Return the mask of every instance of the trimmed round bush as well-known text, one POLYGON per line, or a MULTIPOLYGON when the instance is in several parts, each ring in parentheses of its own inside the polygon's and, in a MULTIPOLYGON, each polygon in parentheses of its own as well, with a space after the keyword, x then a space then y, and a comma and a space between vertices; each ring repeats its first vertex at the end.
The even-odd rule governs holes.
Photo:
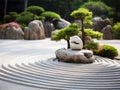
POLYGON ((4 16, 4 17, 6 21, 7 22, 11 22, 15 21, 15 20, 18 16, 17 12, 9 12, 8 14, 4 16))
POLYGON ((46 10, 43 9, 45 8, 43 8, 39 6, 29 6, 27 9, 27 11, 37 15, 39 15, 46 10))
POLYGON ((62 17, 60 15, 54 12, 50 11, 45 11, 47 12, 44 12, 40 15, 44 17, 45 17, 46 21, 47 20, 60 19, 62 17))
POLYGON ((26 25, 35 18, 33 18, 34 15, 32 13, 28 12, 23 12, 19 15, 20 16, 16 18, 16 22, 20 23, 21 24, 26 24, 26 25))
POLYGON ((19 17, 15 20, 19 23, 23 23, 27 25, 31 20, 32 22, 32 18, 27 16, 21 16, 19 17))
POLYGON ((118 55, 118 53, 117 49, 112 46, 108 45, 103 45, 102 48, 98 53, 99 56, 111 58, 112 59, 118 55))
POLYGON ((20 13, 20 16, 26 16, 33 17, 35 15, 33 13, 25 11, 25 12, 20 13))

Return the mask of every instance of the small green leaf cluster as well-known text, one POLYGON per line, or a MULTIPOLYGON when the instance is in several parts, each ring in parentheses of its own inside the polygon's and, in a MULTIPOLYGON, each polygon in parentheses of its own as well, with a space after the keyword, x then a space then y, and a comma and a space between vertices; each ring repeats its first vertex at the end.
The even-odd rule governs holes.
POLYGON ((88 49, 94 51, 98 50, 99 43, 95 42, 87 42, 89 43, 85 44, 83 48, 86 49, 88 49))
POLYGON ((16 22, 20 23, 21 24, 26 24, 26 25, 31 21, 33 20, 33 13, 27 12, 23 12, 19 15, 20 16, 16 18, 16 22))
POLYGON ((7 23, 8 22, 14 22, 17 17, 18 17, 18 13, 14 12, 9 12, 7 16, 6 14, 4 17, 7 23))
POLYGON ((57 41, 62 39, 69 40, 71 36, 78 35, 79 31, 78 25, 74 23, 72 24, 67 27, 63 28, 59 30, 53 35, 52 34, 52 39, 57 41))
POLYGON ((116 39, 120 39, 120 22, 116 23, 113 27, 115 36, 116 39))
POLYGON ((91 13, 88 9, 82 8, 78 8, 80 9, 74 10, 71 14, 71 16, 75 18, 76 19, 85 20, 83 19, 90 17, 88 18, 92 17, 92 11, 91 13))
POLYGON ((85 31, 86 35, 91 36, 89 37, 95 38, 99 40, 102 39, 103 35, 102 33, 97 31, 93 31, 93 29, 85 29, 85 31))

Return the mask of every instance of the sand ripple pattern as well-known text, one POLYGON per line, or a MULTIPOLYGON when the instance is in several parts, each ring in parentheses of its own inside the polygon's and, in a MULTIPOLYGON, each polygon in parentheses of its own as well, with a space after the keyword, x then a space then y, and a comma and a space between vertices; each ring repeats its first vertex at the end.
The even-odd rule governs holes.
POLYGON ((3 64, 1 65, 0 74, 0 78, 1 80, 9 82, 23 85, 33 87, 39 88, 43 90, 43 89, 58 90, 71 90, 90 89, 112 89, 110 90, 116 89, 120 89, 120 61, 114 60, 109 59, 96 56, 95 58, 96 58, 95 62, 91 64, 80 64, 70 63, 58 62, 57 59, 51 58, 47 60, 43 60, 32 62, 24 63, 9 64, 5 65, 3 64))

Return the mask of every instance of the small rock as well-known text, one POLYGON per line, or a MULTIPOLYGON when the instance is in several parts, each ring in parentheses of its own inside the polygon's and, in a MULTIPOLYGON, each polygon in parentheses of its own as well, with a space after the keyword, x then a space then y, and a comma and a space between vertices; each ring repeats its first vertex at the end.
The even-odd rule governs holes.
POLYGON ((80 37, 78 36, 72 36, 70 39, 70 48, 74 50, 79 50, 83 48, 83 43, 80 37))
POLYGON ((59 61, 68 62, 81 63, 90 63, 94 62, 93 53, 92 52, 87 50, 88 51, 83 50, 85 51, 76 50, 66 49, 63 48, 61 49, 56 50, 55 55, 56 53, 56 57, 59 61))
POLYGON ((108 25, 101 30, 101 31, 103 34, 103 39, 108 40, 109 40, 113 39, 114 35, 112 28, 112 26, 110 25, 108 25))
POLYGON ((53 23, 55 27, 55 29, 59 29, 64 28, 69 25, 70 25, 70 22, 67 21, 63 19, 58 19, 60 20, 54 20, 53 23))

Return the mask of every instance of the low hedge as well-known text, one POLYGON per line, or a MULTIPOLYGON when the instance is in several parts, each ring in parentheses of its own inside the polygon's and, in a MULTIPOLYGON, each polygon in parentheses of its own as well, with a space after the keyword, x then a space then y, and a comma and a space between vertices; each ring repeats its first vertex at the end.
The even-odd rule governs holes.
POLYGON ((112 46, 108 45, 99 45, 99 43, 94 42, 91 42, 87 43, 84 47, 84 49, 88 49, 93 51, 94 55, 96 55, 104 57, 111 58, 112 59, 118 55, 118 52, 116 48, 112 46))
POLYGON ((112 46, 108 45, 103 45, 102 48, 98 53, 99 56, 111 58, 112 59, 118 55, 118 52, 116 48, 112 46))

